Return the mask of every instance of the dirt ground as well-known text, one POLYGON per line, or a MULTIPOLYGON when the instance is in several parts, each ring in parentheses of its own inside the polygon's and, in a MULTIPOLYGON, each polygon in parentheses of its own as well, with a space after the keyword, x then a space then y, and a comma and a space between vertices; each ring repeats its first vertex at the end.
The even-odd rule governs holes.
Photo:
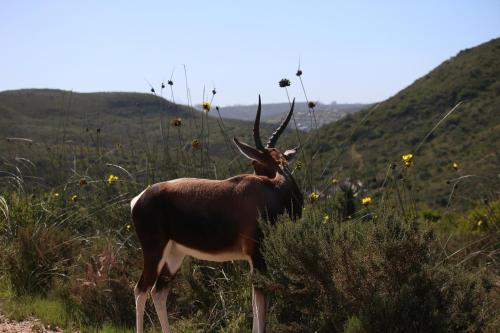
POLYGON ((40 333, 50 333, 63 332, 56 327, 47 327, 43 325, 40 321, 34 318, 29 318, 25 320, 19 322, 10 320, 4 316, 5 315, 0 314, 0 333, 25 333, 23 332, 29 333, 33 332, 40 333))

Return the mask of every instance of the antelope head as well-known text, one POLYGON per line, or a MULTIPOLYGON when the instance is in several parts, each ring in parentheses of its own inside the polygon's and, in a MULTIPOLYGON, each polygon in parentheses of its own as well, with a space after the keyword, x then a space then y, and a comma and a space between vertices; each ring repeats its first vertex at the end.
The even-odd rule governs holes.
POLYGON ((236 138, 233 138, 234 142, 242 154, 248 158, 251 159, 255 174, 271 178, 275 178, 277 173, 292 177, 288 167, 289 162, 294 158, 298 151, 298 147, 282 152, 275 147, 276 144, 279 138, 286 128, 293 114, 295 99, 294 99, 290 110, 286 117, 269 139, 265 147, 261 140, 260 133, 261 99, 259 95, 259 102, 253 130, 253 135, 255 147, 240 141, 236 138))

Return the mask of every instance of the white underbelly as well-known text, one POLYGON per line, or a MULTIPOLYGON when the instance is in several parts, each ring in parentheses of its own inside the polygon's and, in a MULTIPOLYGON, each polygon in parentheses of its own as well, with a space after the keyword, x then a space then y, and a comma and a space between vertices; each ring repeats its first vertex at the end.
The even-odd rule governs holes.
POLYGON ((204 252, 184 246, 178 243, 173 242, 172 246, 172 250, 198 259, 210 261, 221 262, 227 261, 242 260, 249 261, 250 257, 242 252, 229 252, 210 253, 204 252))
POLYGON ((209 253, 190 248, 182 245, 171 240, 169 240, 164 250, 162 258, 158 264, 157 269, 158 274, 160 273, 165 264, 166 264, 171 274, 174 274, 180 267, 185 256, 190 256, 199 259, 208 261, 219 262, 241 260, 248 261, 251 271, 253 268, 253 264, 250 257, 242 252, 231 251, 216 253, 209 253))

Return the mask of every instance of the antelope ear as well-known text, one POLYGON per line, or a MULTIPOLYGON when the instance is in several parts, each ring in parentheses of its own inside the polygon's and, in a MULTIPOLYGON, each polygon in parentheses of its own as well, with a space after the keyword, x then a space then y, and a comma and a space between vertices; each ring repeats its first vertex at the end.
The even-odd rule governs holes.
POLYGON ((240 142, 237 138, 233 138, 233 140, 235 144, 243 155, 252 160, 258 160, 258 161, 262 160, 262 153, 258 151, 258 150, 243 142, 240 142))
POLYGON ((299 147, 297 146, 298 147, 288 150, 286 150, 283 154, 287 160, 288 161, 292 161, 296 156, 298 152, 299 147))

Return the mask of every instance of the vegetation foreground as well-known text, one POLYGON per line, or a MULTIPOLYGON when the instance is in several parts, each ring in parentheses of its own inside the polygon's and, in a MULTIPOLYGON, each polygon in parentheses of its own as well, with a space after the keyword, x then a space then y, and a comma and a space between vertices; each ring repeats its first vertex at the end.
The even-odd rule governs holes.
MULTIPOLYGON (((453 183, 441 206, 428 206, 436 199, 418 200, 419 190, 435 184, 440 172, 442 182, 461 169, 459 163, 419 170, 420 156, 401 150, 397 159, 387 156, 384 163, 391 166, 377 171, 371 163, 368 174, 383 173, 383 181, 364 186, 353 177, 356 170, 363 174, 363 164, 352 164, 351 178, 345 178, 339 173, 338 152, 328 151, 329 160, 312 163, 314 151, 305 146, 305 150, 293 167, 294 175, 303 188, 307 201, 302 218, 295 222, 283 217, 275 224, 259 223, 265 235, 263 247, 268 271, 251 277, 247 264, 238 262, 214 263, 185 258, 167 302, 173 332, 249 332, 252 324, 250 284, 257 284, 269 294, 268 331, 275 332, 494 332, 500 331, 500 284, 498 263, 500 208, 497 184, 498 168, 482 170, 481 191, 461 191, 459 180, 453 183), (432 173, 433 184, 422 173, 432 173), (329 177, 321 171, 327 165, 329 177)), ((186 176, 194 176, 220 179, 251 170, 243 160, 236 159, 229 140, 228 130, 221 118, 207 117, 212 110, 208 104, 206 112, 192 112, 188 109, 170 119, 155 119, 163 125, 154 129, 154 112, 149 113, 144 126, 152 129, 127 135, 115 130, 107 142, 99 133, 88 134, 88 129, 61 122, 52 139, 41 143, 13 138, 5 144, 0 182, 0 309, 11 318, 20 319, 33 315, 46 324, 59 326, 67 331, 96 332, 132 332, 135 318, 133 287, 139 277, 142 265, 141 252, 130 219, 130 199, 152 182, 186 176)), ((314 141, 327 135, 339 123, 308 133, 289 133, 288 140, 314 141)), ((146 323, 150 332, 160 331, 152 305, 148 302, 146 323)), ((362 112, 359 119, 346 119, 355 127, 365 119, 362 112)), ((418 129, 423 139, 433 125, 418 129)), ((357 139, 351 135, 346 141, 346 151, 357 139)), ((425 156, 435 147, 430 145, 425 156)))
MULTIPOLYGON (((500 200, 479 203, 465 214, 415 209, 408 186, 398 175, 390 180, 382 202, 363 206, 346 191, 339 191, 338 195, 322 199, 312 196, 301 220, 295 223, 284 218, 274 225, 261 224, 265 234, 264 251, 269 271, 251 280, 246 263, 210 263, 186 259, 176 279, 168 304, 170 318, 175 332, 245 332, 251 328, 250 283, 257 283, 270 294, 268 329, 273 332, 350 332, 497 331, 499 326, 498 305, 498 259, 500 200)), ((84 185, 77 198, 58 192, 20 194, 13 192, 2 198, 2 281, 1 308, 11 317, 20 319, 33 314, 46 323, 73 330, 106 332, 132 330, 134 319, 133 286, 140 275, 141 259, 135 236, 130 225, 128 201, 123 199, 129 185, 119 180, 110 182, 98 180, 96 185, 84 185)), ((159 331, 152 306, 148 310, 150 331, 159 331)))

